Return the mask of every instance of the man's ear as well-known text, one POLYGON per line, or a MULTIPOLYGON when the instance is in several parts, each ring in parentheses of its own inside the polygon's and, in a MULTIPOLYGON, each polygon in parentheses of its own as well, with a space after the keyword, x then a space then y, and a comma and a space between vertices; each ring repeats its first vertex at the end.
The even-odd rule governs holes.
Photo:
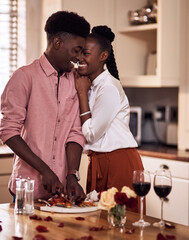
POLYGON ((107 59, 109 55, 108 51, 104 51, 101 53, 100 60, 102 61, 106 61, 106 59, 107 59))
POLYGON ((53 40, 53 44, 54 48, 58 50, 60 48, 61 44, 63 44, 62 40, 58 37, 55 37, 53 40))

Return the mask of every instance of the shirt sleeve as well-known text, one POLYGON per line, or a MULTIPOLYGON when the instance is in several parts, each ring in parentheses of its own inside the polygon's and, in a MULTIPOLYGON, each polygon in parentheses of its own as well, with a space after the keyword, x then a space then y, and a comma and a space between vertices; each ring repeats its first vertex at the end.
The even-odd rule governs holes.
POLYGON ((120 102, 120 98, 119 93, 116 87, 111 85, 108 85, 99 90, 99 92, 95 100, 94 107, 92 110, 92 117, 86 121, 85 122, 82 127, 82 130, 85 137, 88 143, 92 144, 94 143, 104 135, 109 127, 110 127, 111 123, 117 114, 119 110, 120 102))
POLYGON ((29 98, 29 82, 27 78, 25 73, 20 69, 18 69, 13 75, 7 84, 1 97, 1 109, 2 117, 0 125, 0 137, 4 144, 4 142, 5 142, 10 138, 16 135, 20 135, 26 116, 27 103, 29 98))

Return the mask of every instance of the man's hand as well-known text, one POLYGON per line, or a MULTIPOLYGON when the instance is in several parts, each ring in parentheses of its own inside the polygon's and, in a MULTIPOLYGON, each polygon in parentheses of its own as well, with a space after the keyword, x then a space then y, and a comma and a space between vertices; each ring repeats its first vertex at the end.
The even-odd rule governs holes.
POLYGON ((47 172, 47 170, 43 173, 41 174, 42 182, 42 183, 44 187, 44 189, 48 191, 48 193, 54 194, 58 191, 59 193, 63 193, 63 185, 60 181, 56 174, 50 169, 47 172))
POLYGON ((66 187, 68 199, 73 202, 76 203, 78 203, 82 201, 86 198, 86 196, 82 188, 78 182, 75 176, 73 175, 68 175, 67 178, 67 183, 66 187))

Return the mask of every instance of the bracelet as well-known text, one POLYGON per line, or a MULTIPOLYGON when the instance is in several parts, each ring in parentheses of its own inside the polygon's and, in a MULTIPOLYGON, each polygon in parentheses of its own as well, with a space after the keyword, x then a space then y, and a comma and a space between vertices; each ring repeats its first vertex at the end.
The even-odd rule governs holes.
POLYGON ((80 113, 80 117, 91 113, 91 111, 86 111, 88 112, 85 112, 81 114, 80 113))

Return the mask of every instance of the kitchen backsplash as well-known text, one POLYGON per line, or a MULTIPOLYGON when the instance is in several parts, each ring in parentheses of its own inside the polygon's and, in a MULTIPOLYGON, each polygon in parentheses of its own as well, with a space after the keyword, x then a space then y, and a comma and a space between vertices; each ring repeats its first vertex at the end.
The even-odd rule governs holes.
POLYGON ((124 88, 124 89, 129 100, 130 106, 142 106, 142 142, 145 143, 147 142, 152 143, 161 143, 171 145, 177 145, 177 126, 178 104, 178 88, 124 88), (170 137, 170 133, 172 134, 170 137))

